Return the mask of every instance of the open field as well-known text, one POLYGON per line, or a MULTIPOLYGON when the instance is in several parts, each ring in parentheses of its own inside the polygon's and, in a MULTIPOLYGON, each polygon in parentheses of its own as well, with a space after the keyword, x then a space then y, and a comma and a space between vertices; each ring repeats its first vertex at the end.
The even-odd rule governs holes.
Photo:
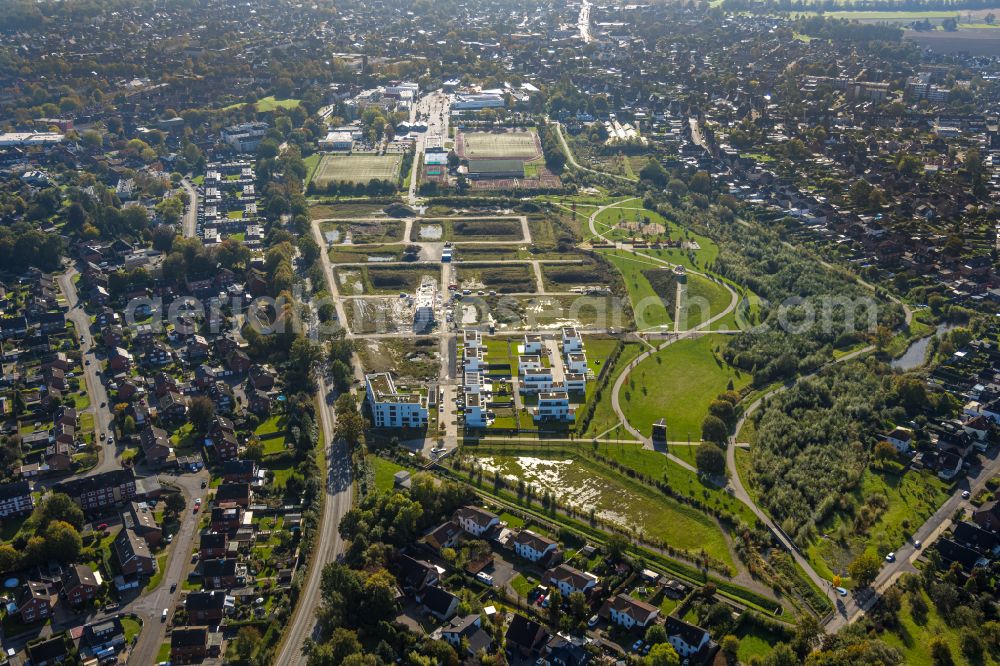
POLYGON ((320 223, 320 230, 328 243, 337 244, 347 243, 356 244, 366 244, 395 243, 403 240, 404 230, 404 222, 396 220, 352 220, 348 221, 329 221, 320 223))
POLYGON ((490 242, 501 241, 516 241, 525 240, 520 220, 515 218, 477 219, 429 219, 425 218, 414 223, 411 232, 411 241, 459 242, 464 241, 490 242))
POLYGON ((476 452, 476 461, 489 476, 496 472, 516 483, 521 480, 535 488, 536 495, 549 490, 564 504, 569 505, 586 514, 592 509, 599 518, 654 539, 662 540, 676 548, 694 554, 703 550, 712 558, 730 565, 732 561, 723 533, 715 521, 691 507, 680 503, 586 458, 563 455, 547 456, 544 450, 518 455, 492 455, 486 452, 476 452))
POLYGON ((360 154, 344 155, 338 155, 326 154, 321 158, 312 177, 317 186, 322 187, 331 182, 367 183, 373 179, 394 181, 398 178, 401 161, 401 154, 383 155, 360 154))
POLYGON ((336 263, 375 263, 389 261, 401 261, 404 255, 403 245, 373 246, 367 245, 359 247, 351 245, 338 245, 331 248, 328 254, 331 262, 336 263))
POLYGON ((597 263, 592 260, 586 259, 580 264, 541 264, 541 268, 544 284, 547 290, 558 291, 568 291, 574 288, 592 286, 605 286, 610 284, 613 276, 608 275, 603 265, 597 263))
POLYGON ((475 264, 463 263, 459 267, 455 280, 462 289, 494 291, 501 294, 510 293, 533 293, 537 290, 534 277, 530 264, 475 264))
POLYGON ((675 441, 699 441, 701 437, 701 424, 708 411, 709 404, 733 382, 736 391, 750 382, 751 377, 728 366, 712 349, 725 343, 725 336, 714 334, 680 340, 645 360, 633 370, 621 394, 623 409, 631 424, 644 434, 649 434, 653 423, 660 418, 666 418, 669 439, 675 441))
MULTIPOLYGON (((285 109, 289 109, 297 107, 301 104, 301 100, 292 98, 278 100, 273 95, 262 98, 255 103, 255 107, 258 112, 269 112, 274 111, 279 108, 285 109)), ((237 102, 226 107, 222 110, 227 110, 243 106, 245 102, 237 102)))
POLYGON ((334 269, 343 294, 384 295, 415 292, 425 274, 439 280, 439 267, 434 264, 422 264, 381 266, 374 264, 370 266, 343 268, 338 267, 334 269))
POLYGON ((333 203, 321 203, 310 206, 310 215, 313 220, 336 218, 352 219, 372 215, 384 215, 384 205, 362 201, 346 201, 333 203))
POLYGON ((509 132, 460 132, 456 138, 456 151, 461 158, 469 159, 509 158, 514 159, 532 160, 541 154, 536 133, 532 131, 513 131, 509 132))
POLYGON ((366 371, 371 373, 391 371, 394 375, 405 380, 424 381, 438 378, 441 358, 437 338, 421 338, 419 339, 372 339, 359 341, 357 347, 358 354, 366 371))

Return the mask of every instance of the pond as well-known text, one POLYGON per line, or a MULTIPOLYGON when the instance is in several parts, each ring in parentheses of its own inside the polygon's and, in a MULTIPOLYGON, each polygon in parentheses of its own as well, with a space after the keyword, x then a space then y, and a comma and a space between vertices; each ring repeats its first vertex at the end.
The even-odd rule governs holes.
POLYGON ((893 360, 890 364, 892 368, 907 371, 921 367, 925 363, 927 352, 931 339, 953 330, 957 326, 953 324, 942 323, 937 326, 934 335, 928 336, 917 340, 912 343, 901 356, 893 360))

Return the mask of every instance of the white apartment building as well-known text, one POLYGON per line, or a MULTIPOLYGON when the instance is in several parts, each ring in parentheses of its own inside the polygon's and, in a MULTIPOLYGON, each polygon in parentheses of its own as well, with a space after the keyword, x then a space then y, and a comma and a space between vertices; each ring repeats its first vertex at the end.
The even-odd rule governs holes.
POLYGON ((385 428, 426 427, 428 420, 428 404, 427 397, 418 393, 402 393, 398 392, 389 373, 366 374, 367 399, 371 410, 375 427, 385 428))
POLYGON ((533 417, 536 422, 541 421, 553 421, 570 422, 575 419, 575 409, 570 406, 568 393, 562 389, 557 391, 545 392, 539 394, 537 407, 533 410, 533 417))

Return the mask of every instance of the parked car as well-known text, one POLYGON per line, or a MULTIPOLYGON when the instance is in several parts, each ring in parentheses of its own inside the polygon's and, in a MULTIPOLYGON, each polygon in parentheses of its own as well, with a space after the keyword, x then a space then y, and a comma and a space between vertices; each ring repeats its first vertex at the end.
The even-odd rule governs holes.
POLYGON ((971 495, 970 491, 966 490, 961 493, 962 500, 963 499, 968 499, 972 496, 971 495))
POLYGON ((599 617, 595 614, 589 618, 587 624, 588 628, 592 629, 595 628, 599 621, 599 617))
POLYGON ((894 552, 889 552, 885 557, 886 562, 894 562, 896 558, 894 552))
POLYGON ((484 572, 480 572, 476 574, 476 579, 488 586, 493 586, 493 577, 489 575, 484 572))
POLYGON ((848 591, 846 588, 840 587, 836 587, 835 589, 838 595, 842 597, 846 597, 848 595, 848 591))
POLYGON ((643 642, 642 640, 638 640, 632 644, 631 649, 632 652, 639 652, 643 646, 643 642))
POLYGON ((165 607, 162 611, 161 616, 161 622, 165 622, 168 616, 169 609, 165 607))

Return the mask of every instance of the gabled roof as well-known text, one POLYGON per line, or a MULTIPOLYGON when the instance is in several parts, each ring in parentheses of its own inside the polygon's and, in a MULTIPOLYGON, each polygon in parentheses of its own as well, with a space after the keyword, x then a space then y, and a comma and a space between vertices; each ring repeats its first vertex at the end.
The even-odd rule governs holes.
POLYGON ((451 593, 438 587, 430 587, 424 593, 422 599, 422 604, 429 610, 440 615, 446 614, 453 602, 457 602, 457 597, 451 593))
POLYGON ((665 628, 668 636, 672 637, 676 636, 685 643, 690 646, 699 646, 708 635, 708 632, 700 627, 688 623, 673 617, 668 616, 665 623, 665 628))
POLYGON ((519 614, 514 614, 506 632, 506 640, 508 644, 513 644, 519 647, 529 650, 537 649, 539 645, 548 640, 548 634, 542 625, 519 614))
POLYGON ((658 609, 651 605, 623 594, 619 594, 610 601, 610 608, 620 613, 630 616, 638 623, 643 624, 650 618, 658 613, 658 609))

